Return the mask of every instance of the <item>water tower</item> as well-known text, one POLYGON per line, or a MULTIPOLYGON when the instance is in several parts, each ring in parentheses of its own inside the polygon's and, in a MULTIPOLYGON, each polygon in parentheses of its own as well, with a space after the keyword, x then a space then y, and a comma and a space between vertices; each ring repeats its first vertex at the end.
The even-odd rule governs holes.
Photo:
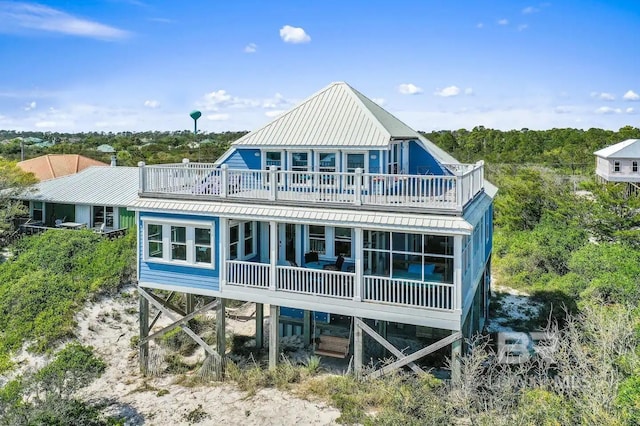
POLYGON ((197 120, 201 117, 202 113, 200 111, 196 110, 195 110, 190 113, 191 118, 194 120, 194 135, 197 135, 197 120))

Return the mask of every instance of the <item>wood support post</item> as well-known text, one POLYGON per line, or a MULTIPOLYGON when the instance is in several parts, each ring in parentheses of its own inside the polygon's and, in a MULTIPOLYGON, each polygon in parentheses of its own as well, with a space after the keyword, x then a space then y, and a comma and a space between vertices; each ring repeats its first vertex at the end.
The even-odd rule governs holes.
POLYGON ((149 344, 147 339, 149 331, 149 301, 141 295, 139 297, 139 324, 140 328, 139 333, 140 340, 139 347, 139 358, 140 370, 143 375, 148 375, 149 359, 149 344))
POLYGON ((307 310, 304 310, 303 317, 303 343, 308 346, 311 342, 311 311, 307 310))
POLYGON ((451 381, 454 385, 454 386, 460 383, 461 375, 461 367, 462 345, 462 338, 460 338, 451 343, 451 381))
POLYGON ((354 318, 353 324, 354 330, 353 329, 354 341, 354 370, 357 378, 362 378, 363 362, 363 334, 362 329, 360 325, 360 318, 354 318))
POLYGON ((270 307, 269 334, 269 368, 274 369, 276 368, 279 356, 279 311, 279 307, 272 304, 270 307))
POLYGON ((185 295, 186 300, 185 301, 185 313, 188 314, 192 313, 195 309, 195 295, 190 293, 189 293, 185 295))
POLYGON ((226 303, 226 299, 220 298, 219 297, 216 312, 216 349, 218 353, 224 359, 226 351, 226 311, 225 307, 226 303))
POLYGON ((256 303, 256 334, 255 338, 256 344, 256 348, 261 349, 264 347, 264 305, 260 303, 256 303))

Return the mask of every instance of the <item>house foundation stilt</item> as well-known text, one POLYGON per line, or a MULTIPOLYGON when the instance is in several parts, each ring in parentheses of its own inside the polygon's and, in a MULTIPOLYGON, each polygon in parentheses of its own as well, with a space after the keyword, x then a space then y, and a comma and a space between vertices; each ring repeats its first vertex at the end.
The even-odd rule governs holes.
POLYGON ((279 307, 272 304, 270 307, 269 334, 269 369, 275 369, 277 365, 280 352, 279 347, 279 307))
POLYGON ((139 335, 140 339, 139 352, 139 358, 140 370, 143 375, 148 375, 149 351, 148 337, 149 331, 149 302, 141 294, 139 297, 139 335))
POLYGON ((256 334, 255 336, 256 348, 261 349, 264 347, 264 305, 260 303, 256 303, 256 334))

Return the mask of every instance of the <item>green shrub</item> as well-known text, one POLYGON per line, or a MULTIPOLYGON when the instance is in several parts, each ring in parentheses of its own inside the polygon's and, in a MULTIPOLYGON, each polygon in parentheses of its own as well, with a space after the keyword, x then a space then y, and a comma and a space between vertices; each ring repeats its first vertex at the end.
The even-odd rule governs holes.
POLYGON ((36 236, 26 237, 16 243, 14 258, 0 265, 0 372, 11 368, 10 354, 20 349, 25 341, 33 342, 29 349, 38 352, 43 352, 62 339, 70 337, 75 326, 74 316, 91 296, 104 291, 111 292, 132 275, 135 258, 135 231, 122 238, 111 240, 105 239, 90 231, 64 232, 53 230, 36 236))

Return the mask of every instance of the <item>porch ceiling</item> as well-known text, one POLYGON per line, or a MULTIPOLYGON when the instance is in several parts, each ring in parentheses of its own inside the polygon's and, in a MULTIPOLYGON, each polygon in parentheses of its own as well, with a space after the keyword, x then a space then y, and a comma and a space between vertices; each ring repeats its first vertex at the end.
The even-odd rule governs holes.
POLYGON ((409 231, 426 232, 437 234, 458 235, 470 235, 474 228, 463 218, 452 216, 356 210, 335 209, 270 205, 254 205, 224 202, 206 202, 141 198, 127 207, 131 210, 189 214, 223 217, 245 220, 274 221, 307 224, 329 224, 333 226, 379 228, 391 228, 409 231))

